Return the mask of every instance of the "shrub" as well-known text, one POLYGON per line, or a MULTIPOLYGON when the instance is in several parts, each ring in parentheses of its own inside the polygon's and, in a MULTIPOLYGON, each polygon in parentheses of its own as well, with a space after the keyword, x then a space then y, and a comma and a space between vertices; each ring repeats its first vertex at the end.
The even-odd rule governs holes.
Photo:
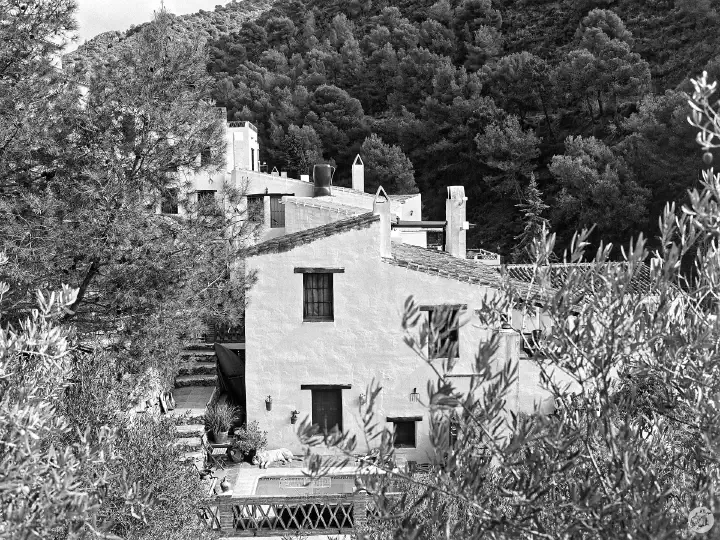
MULTIPOLYGON (((720 505, 720 315, 720 223, 719 216, 720 174, 704 170, 701 188, 692 190, 681 212, 668 203, 659 224, 660 249, 651 252, 642 236, 623 246, 623 264, 608 264, 613 245, 601 243, 596 253, 588 253, 588 230, 576 234, 564 258, 569 262, 592 261, 582 266, 566 266, 567 280, 550 282, 549 255, 554 252, 555 237, 545 232, 532 244, 535 289, 520 289, 509 279, 502 284, 500 293, 485 299, 477 313, 483 328, 498 328, 510 309, 524 310, 523 317, 532 316, 534 301, 542 305, 549 332, 533 357, 559 407, 554 414, 509 414, 507 403, 518 387, 518 366, 514 361, 497 366, 498 334, 478 348, 471 385, 458 388, 447 367, 427 358, 428 326, 413 298, 408 300, 403 321, 406 342, 435 372, 437 380, 429 382, 427 404, 432 448, 427 454, 434 466, 429 478, 412 477, 392 468, 392 459, 377 459, 376 467, 411 484, 397 504, 374 474, 362 479, 363 487, 373 494, 382 519, 369 521, 369 538, 478 539, 626 538, 640 539, 691 538, 687 513, 700 506, 716 514, 720 505), (560 371, 572 381, 574 395, 551 374, 560 371), (460 420, 455 441, 448 436, 452 417, 460 420), (648 277, 641 291, 633 286, 641 271, 648 277), (693 265, 691 277, 681 271, 686 263, 693 265), (477 451, 481 444, 490 458, 477 451)), ((691 124, 700 129, 699 139, 707 165, 713 162, 711 150, 720 148, 720 116, 710 98, 716 89, 704 76, 694 82, 691 124)), ((385 421, 376 421, 374 407, 381 390, 377 384, 368 389, 368 404, 362 412, 365 439, 379 442, 378 456, 392 458, 395 450, 385 421)), ((331 445, 349 459, 358 444, 351 433, 320 434, 306 421, 300 426, 301 440, 310 446, 331 445)), ((330 465, 315 455, 307 459, 314 474, 321 474, 330 465)))
POLYGON ((253 452, 258 453, 264 450, 267 446, 267 432, 259 430, 259 422, 253 421, 246 427, 242 427, 235 432, 236 437, 236 441, 233 448, 246 456, 252 454, 253 452))
POLYGON ((213 433, 227 432, 238 417, 238 408, 225 403, 217 403, 207 408, 204 417, 204 422, 206 430, 213 433))

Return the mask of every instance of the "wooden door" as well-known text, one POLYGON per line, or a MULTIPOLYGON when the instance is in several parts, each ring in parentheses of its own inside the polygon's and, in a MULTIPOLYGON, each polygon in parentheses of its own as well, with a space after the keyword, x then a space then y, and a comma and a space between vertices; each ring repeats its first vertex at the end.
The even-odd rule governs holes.
POLYGON ((329 432, 336 426, 338 430, 342 430, 342 390, 338 389, 329 389, 325 390, 312 390, 312 418, 313 424, 318 425, 321 430, 329 432))

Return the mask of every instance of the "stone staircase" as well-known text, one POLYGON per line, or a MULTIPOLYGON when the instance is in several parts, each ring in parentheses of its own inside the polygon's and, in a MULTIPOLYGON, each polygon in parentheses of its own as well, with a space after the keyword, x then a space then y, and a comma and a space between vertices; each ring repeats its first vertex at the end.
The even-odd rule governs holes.
POLYGON ((217 375, 214 351, 211 346, 203 345, 198 345, 182 352, 183 361, 175 380, 175 387, 173 394, 176 401, 176 410, 170 411, 172 415, 180 419, 177 428, 177 439, 175 444, 183 449, 183 461, 196 461, 201 468, 204 460, 201 441, 204 430, 203 417, 207 403, 212 397, 217 381, 217 375))

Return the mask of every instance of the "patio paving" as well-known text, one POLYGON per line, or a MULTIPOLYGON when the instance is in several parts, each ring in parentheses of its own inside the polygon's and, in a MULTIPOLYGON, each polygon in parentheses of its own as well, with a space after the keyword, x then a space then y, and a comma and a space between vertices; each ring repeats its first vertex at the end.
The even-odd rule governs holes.
MULTIPOLYGON (((258 479, 264 477, 303 476, 303 471, 308 472, 302 465, 302 461, 296 460, 294 462, 286 465, 274 464, 265 469, 261 469, 256 465, 252 465, 248 463, 236 464, 226 461, 224 469, 219 467, 214 468, 214 475, 221 481, 225 476, 232 487, 233 496, 242 496, 246 497, 254 495, 258 479)), ((327 474, 339 474, 346 475, 358 473, 359 469, 355 466, 347 466, 343 467, 332 467, 327 474)))
POLYGON ((172 393, 176 403, 176 409, 170 412, 175 416, 181 416, 189 411, 192 417, 201 416, 205 413, 206 406, 212 395, 215 387, 209 386, 188 386, 190 387, 175 388, 172 393))

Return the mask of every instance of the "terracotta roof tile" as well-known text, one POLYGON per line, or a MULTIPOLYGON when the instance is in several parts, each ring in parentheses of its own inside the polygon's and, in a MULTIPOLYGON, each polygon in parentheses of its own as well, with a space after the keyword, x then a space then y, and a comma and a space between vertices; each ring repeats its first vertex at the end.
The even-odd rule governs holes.
POLYGON ((420 195, 420 193, 417 193, 413 194, 404 194, 388 195, 391 200, 399 201, 402 203, 412 198, 416 197, 420 195))
MULTIPOLYGON (((580 278, 584 284, 591 283, 593 288, 594 283, 601 283, 592 280, 596 267, 595 263, 557 263, 549 266, 549 285, 554 288, 562 287, 570 277, 580 278)), ((640 294, 650 294, 653 289, 649 266, 643 263, 636 268, 630 283, 633 293, 640 294)), ((535 270, 535 266, 531 264, 506 265, 506 271, 511 278, 528 283, 532 281, 535 270)), ((601 265, 600 271, 605 272, 614 267, 624 271, 629 263, 621 262, 610 262, 601 265)), ((535 283, 539 280, 536 276, 535 283)))
MULTIPOLYGON (((433 275, 444 277, 473 284, 495 287, 499 287, 503 279, 502 275, 498 272, 497 267, 492 267, 465 259, 460 259, 442 251, 398 243, 392 243, 392 258, 382 259, 386 263, 433 275)), ((528 290, 528 284, 514 280, 516 288, 524 292, 528 290)), ((537 293, 541 292, 538 287, 532 287, 530 292, 537 293)))
POLYGON ((344 187, 340 186, 332 185, 331 192, 336 190, 340 192, 344 192, 357 195, 365 196, 374 201, 374 195, 369 193, 351 188, 344 187))
MULTIPOLYGON (((359 195, 367 197, 371 200, 374 200, 374 194, 369 193, 351 188, 333 185, 331 190, 336 190, 340 192, 344 192, 356 195, 359 195)), ((387 196, 392 200, 397 201, 403 203, 409 199, 420 195, 420 193, 416 193, 414 194, 391 194, 387 196)))
POLYGON ((287 196, 282 199, 287 204, 294 204, 331 210, 348 215, 357 215, 367 213, 367 209, 343 203, 338 201, 331 196, 311 197, 291 197, 287 196))
POLYGON ((280 236, 252 246, 245 250, 244 255, 248 257, 270 253, 276 253, 288 251, 298 246, 309 243, 326 237, 356 229, 367 228, 374 222, 380 219, 380 215, 374 215, 371 211, 363 214, 317 227, 280 236))

